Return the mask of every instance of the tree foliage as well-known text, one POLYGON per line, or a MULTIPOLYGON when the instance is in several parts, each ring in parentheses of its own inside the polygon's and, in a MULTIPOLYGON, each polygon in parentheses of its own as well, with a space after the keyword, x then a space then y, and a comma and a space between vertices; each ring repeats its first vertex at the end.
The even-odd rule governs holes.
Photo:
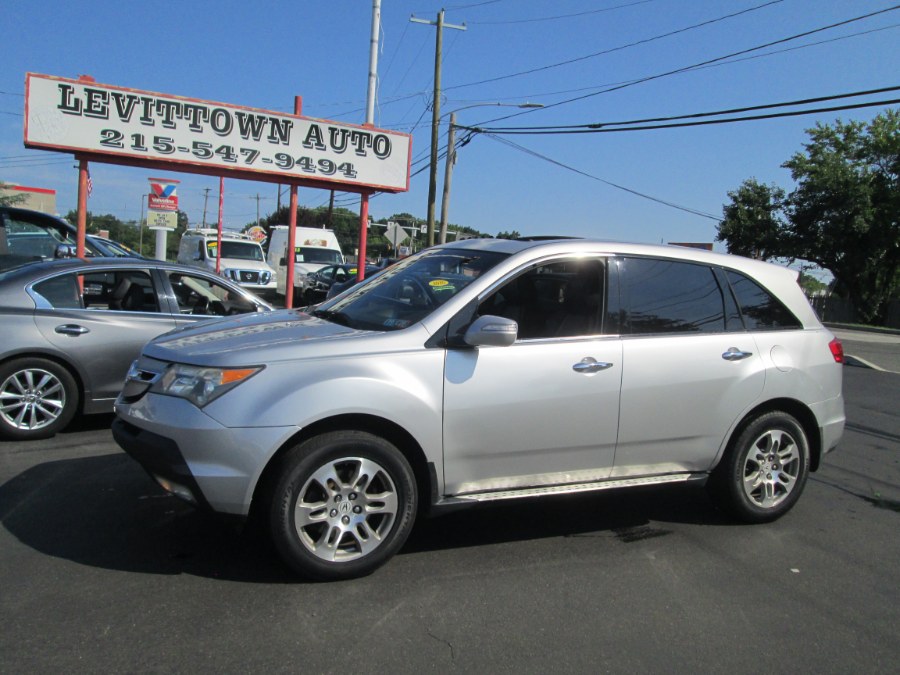
MULTIPOLYGON (((156 240, 155 232, 145 227, 141 228, 138 222, 134 221, 125 222, 110 214, 96 215, 89 211, 86 214, 86 234, 99 234, 103 231, 108 232, 108 238, 121 243, 136 251, 140 252, 151 257, 155 254, 156 240)), ((178 211, 178 224, 175 230, 168 233, 166 251, 166 258, 172 261, 176 259, 181 236, 187 228, 188 222, 188 217, 186 213, 178 211)), ((77 225, 77 211, 71 209, 64 218, 73 225, 77 225)))
POLYGON ((810 140, 782 166, 789 169, 797 187, 787 196, 776 186, 762 186, 754 180, 745 181, 737 191, 729 193, 732 202, 724 207, 717 239, 727 242, 729 252, 770 259, 776 257, 808 260, 828 269, 835 277, 836 287, 852 301, 862 319, 868 321, 881 319, 887 303, 900 289, 900 111, 888 110, 868 123, 836 121, 834 125, 819 124, 807 131, 810 140))

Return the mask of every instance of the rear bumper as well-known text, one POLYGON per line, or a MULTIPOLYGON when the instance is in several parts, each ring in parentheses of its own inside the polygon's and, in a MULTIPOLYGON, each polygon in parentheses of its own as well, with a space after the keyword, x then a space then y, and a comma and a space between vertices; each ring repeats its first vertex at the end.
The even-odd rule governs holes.
POLYGON ((842 395, 811 406, 813 412, 819 423, 819 430, 821 442, 821 455, 823 456, 836 448, 842 438, 846 420, 844 409, 844 401, 842 395))

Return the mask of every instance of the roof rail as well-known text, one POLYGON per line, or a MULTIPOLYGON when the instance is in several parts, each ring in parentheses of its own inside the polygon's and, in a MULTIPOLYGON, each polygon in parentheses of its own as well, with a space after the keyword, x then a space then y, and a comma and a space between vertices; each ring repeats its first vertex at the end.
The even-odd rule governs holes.
POLYGON ((564 240, 582 239, 584 237, 573 236, 551 235, 536 235, 534 236, 528 236, 518 237, 516 241, 536 242, 541 241, 564 240))

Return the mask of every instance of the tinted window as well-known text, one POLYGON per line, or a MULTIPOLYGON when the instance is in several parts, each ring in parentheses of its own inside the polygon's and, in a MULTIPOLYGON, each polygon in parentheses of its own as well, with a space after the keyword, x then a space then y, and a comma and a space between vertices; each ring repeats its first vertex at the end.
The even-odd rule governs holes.
POLYGON ((52 307, 62 309, 83 308, 83 304, 76 274, 65 274, 48 279, 33 285, 33 291, 52 307))
POLYGON ((518 324, 518 339, 531 339, 584 336, 600 334, 604 295, 605 266, 600 260, 568 259, 538 266, 516 277, 482 302, 478 310, 479 315, 494 315, 514 319, 518 324))
POLYGON ((622 334, 647 334, 701 332, 721 332, 725 330, 724 298, 712 269, 704 265, 656 259, 625 258, 619 266, 620 299, 624 324, 621 329, 622 334))
POLYGON ((797 329, 802 327, 801 323, 796 318, 784 305, 765 289, 748 277, 732 270, 727 270, 726 274, 741 310, 745 325, 747 330, 766 330, 797 329))

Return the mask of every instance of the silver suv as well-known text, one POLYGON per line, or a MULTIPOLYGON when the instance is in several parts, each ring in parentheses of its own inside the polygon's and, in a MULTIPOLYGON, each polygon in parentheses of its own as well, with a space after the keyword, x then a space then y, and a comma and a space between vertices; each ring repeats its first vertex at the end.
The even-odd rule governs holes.
POLYGON ((658 484, 706 482, 715 501, 742 521, 767 522, 785 514, 799 498, 808 475, 839 442, 844 426, 841 344, 816 320, 791 271, 762 262, 683 248, 560 239, 552 240, 470 240, 428 249, 307 312, 292 310, 240 317, 169 333, 150 342, 132 368, 116 405, 115 438, 164 488, 198 505, 222 513, 261 516, 286 562, 305 576, 331 580, 368 574, 389 559, 404 544, 418 511, 489 501, 658 484))

